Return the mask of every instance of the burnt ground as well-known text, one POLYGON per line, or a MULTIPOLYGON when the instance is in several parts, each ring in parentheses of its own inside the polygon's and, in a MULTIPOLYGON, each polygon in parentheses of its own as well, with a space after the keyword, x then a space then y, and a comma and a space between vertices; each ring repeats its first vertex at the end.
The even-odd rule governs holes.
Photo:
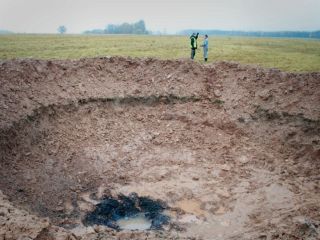
POLYGON ((0 62, 0 190, 0 239, 7 239, 92 239, 319 239, 320 205, 320 73, 295 74, 226 62, 204 65, 183 60, 136 59, 112 57, 63 61, 13 60, 0 62), (102 200, 120 195, 127 196, 133 193, 158 200, 166 204, 168 210, 164 213, 170 217, 170 223, 160 230, 136 231, 120 231, 101 225, 87 226, 82 222, 87 214, 95 210, 102 200))

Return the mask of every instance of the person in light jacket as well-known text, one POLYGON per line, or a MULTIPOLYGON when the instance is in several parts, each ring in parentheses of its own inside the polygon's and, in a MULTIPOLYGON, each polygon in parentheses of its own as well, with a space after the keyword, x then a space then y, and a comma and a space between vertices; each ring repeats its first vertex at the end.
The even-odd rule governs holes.
POLYGON ((203 41, 203 44, 200 46, 203 47, 203 51, 204 61, 207 62, 208 58, 208 35, 205 35, 205 37, 203 41))

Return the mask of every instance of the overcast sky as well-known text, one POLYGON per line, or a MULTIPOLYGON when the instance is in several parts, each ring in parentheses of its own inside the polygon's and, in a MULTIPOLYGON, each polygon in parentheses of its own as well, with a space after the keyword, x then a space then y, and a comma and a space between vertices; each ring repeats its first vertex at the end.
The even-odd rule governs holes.
POLYGON ((39 33, 56 33, 58 25, 65 25, 70 33, 80 33, 87 29, 102 28, 111 23, 133 22, 141 19, 145 20, 148 29, 155 31, 165 31, 170 34, 183 29, 193 28, 204 29, 239 30, 262 30, 266 31, 281 30, 320 30, 320 0, 0 0, 0 28, 16 32, 39 33))

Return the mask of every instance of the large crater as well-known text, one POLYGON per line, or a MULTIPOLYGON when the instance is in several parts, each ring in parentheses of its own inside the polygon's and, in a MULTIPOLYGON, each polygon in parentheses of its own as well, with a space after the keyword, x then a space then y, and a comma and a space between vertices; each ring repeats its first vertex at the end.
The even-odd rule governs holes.
MULTIPOLYGON (((42 218, 48 217, 51 223, 76 238, 83 237, 87 239, 98 234, 106 239, 119 237, 126 238, 173 238, 178 235, 182 238, 223 239, 258 237, 273 238, 277 236, 318 237, 319 213, 315 210, 319 207, 319 159, 320 155, 319 92, 319 74, 290 74, 227 63, 203 66, 187 61, 163 61, 151 59, 102 58, 76 61, 10 61, 1 63, 0 74, 3 87, 1 91, 0 188, 14 206, 42 218), (146 217, 154 215, 158 222, 162 219, 164 224, 133 231, 135 235, 129 230, 119 234, 120 227, 111 225, 121 216, 125 217, 125 206, 130 207, 129 215, 139 217, 143 209, 147 209, 146 217), (160 213, 156 213, 143 206, 142 201, 154 204, 160 213), (118 209, 112 210, 113 203, 118 209), (96 213, 103 214, 98 219, 96 213)), ((50 226, 39 232, 38 239, 55 236, 50 226)))

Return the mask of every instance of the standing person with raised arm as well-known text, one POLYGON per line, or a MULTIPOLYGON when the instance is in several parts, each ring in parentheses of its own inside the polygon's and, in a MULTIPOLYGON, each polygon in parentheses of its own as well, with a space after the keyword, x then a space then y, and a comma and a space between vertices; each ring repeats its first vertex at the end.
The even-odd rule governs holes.
POLYGON ((191 49, 191 59, 193 60, 195 56, 197 47, 197 41, 199 33, 195 34, 194 32, 190 37, 191 49))

